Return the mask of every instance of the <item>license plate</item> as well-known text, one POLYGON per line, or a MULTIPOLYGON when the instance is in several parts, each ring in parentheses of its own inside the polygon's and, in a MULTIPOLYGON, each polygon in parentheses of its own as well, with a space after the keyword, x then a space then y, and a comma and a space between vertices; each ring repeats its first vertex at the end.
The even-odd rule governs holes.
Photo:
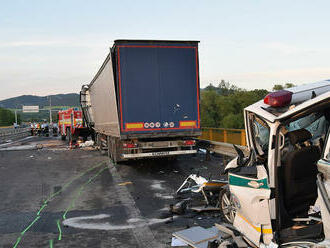
POLYGON ((163 151, 165 152, 153 152, 152 155, 155 156, 160 156, 169 155, 169 152, 167 151, 163 151))

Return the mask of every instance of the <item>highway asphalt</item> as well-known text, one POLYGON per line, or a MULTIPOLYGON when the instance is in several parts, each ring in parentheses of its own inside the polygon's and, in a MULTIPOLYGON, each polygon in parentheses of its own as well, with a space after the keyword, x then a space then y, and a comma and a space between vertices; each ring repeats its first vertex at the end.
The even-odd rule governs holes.
POLYGON ((176 160, 162 159, 132 161, 120 164, 114 165, 107 158, 98 151, 91 148, 70 150, 65 143, 56 137, 35 137, 8 145, 17 147, 16 151, 0 151, 0 247, 10 248, 15 247, 155 247, 170 247, 172 233, 194 225, 211 226, 216 222, 221 222, 220 213, 196 214, 191 214, 180 216, 171 216, 168 210, 169 206, 177 201, 174 193, 188 175, 197 172, 208 178, 217 179, 221 178, 220 173, 223 169, 223 157, 212 156, 210 161, 206 161, 203 154, 178 157, 176 160), (20 147, 33 147, 37 144, 42 144, 42 149, 20 149, 20 147))

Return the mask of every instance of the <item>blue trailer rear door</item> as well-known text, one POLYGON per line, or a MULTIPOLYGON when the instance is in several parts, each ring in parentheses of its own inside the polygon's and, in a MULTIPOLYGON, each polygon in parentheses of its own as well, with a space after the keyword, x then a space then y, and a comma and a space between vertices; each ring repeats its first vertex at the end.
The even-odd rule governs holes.
POLYGON ((189 44, 190 45, 180 43, 176 44, 125 44, 117 45, 117 74, 119 97, 121 129, 122 133, 139 132, 172 132, 200 129, 199 112, 199 86, 197 41, 195 45, 189 44))

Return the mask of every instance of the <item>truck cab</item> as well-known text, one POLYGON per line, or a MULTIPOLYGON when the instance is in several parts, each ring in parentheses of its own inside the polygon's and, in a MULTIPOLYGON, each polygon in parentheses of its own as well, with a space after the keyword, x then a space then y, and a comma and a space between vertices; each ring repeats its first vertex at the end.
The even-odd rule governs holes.
POLYGON ((59 132, 61 136, 62 140, 64 140, 68 139, 68 140, 70 144, 74 143, 79 139, 77 138, 82 137, 85 141, 90 133, 88 128, 86 128, 83 122, 82 115, 82 111, 77 108, 68 108, 70 109, 63 110, 58 112, 58 120, 59 118, 58 124, 59 132))
POLYGON ((262 100, 247 107, 244 111, 245 126, 249 156, 247 157, 240 156, 231 161, 227 166, 231 196, 236 209, 236 213, 233 224, 236 229, 240 231, 251 245, 261 247, 275 245, 290 245, 294 242, 317 243, 329 238, 329 197, 329 160, 330 92, 330 79, 320 82, 304 85, 270 93, 262 100))

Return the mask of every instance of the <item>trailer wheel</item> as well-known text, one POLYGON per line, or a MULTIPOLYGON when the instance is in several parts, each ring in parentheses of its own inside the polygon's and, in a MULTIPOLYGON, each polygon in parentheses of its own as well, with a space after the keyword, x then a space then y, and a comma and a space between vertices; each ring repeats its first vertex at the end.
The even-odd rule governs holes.
POLYGON ((219 201, 220 211, 223 217, 223 220, 228 223, 231 224, 235 221, 234 220, 236 213, 236 209, 232 199, 231 194, 228 188, 227 187, 223 189, 222 189, 219 194, 219 201))
POLYGON ((116 163, 121 161, 120 156, 118 150, 119 152, 118 146, 119 144, 116 138, 114 138, 109 136, 107 137, 108 149, 108 155, 111 160, 116 164, 116 163))

